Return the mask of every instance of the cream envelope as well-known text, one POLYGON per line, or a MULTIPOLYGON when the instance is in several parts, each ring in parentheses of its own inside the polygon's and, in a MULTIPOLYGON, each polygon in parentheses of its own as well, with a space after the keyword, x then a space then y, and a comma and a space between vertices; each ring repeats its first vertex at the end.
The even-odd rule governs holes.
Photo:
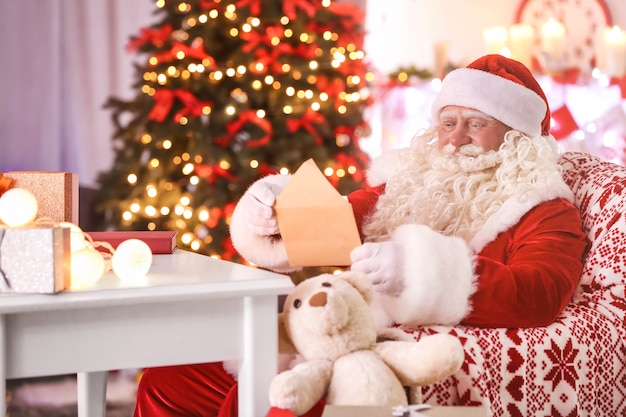
POLYGON ((361 243, 351 204, 341 196, 328 181, 311 158, 299 167, 277 199, 275 207, 280 232, 285 245, 290 265, 294 267, 317 266, 347 266, 351 264, 349 255, 351 251, 361 243))

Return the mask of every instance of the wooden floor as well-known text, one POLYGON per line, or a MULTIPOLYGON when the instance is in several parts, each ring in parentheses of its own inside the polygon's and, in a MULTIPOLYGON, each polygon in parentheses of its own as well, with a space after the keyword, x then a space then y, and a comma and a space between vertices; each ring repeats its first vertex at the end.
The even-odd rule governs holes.
MULTIPOLYGON (((67 376, 21 380, 12 380, 7 383, 8 406, 6 416, 11 417, 77 417, 76 394, 76 378, 72 375, 67 376)), ((107 387, 107 410, 106 417, 132 417, 135 397, 138 371, 113 371, 109 376, 107 387)))

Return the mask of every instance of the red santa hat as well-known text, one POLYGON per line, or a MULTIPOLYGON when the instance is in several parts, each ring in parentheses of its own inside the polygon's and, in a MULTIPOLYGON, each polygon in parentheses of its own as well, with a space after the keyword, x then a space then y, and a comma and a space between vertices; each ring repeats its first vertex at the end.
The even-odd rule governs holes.
POLYGON ((434 123, 438 123, 440 111, 447 105, 454 105, 473 108, 491 116, 510 127, 532 137, 549 135, 550 123, 550 111, 546 97, 540 86, 528 68, 519 62, 496 54, 481 57, 464 68, 457 69, 446 75, 442 82, 441 90, 432 105, 432 116, 434 123))

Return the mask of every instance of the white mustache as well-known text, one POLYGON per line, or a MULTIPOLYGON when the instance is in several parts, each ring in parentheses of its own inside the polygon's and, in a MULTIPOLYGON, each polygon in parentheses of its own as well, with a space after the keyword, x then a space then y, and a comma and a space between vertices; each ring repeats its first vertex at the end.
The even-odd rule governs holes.
POLYGON ((503 162, 498 151, 486 151, 481 147, 471 144, 467 144, 457 148, 450 144, 446 144, 441 151, 441 158, 433 162, 433 166, 452 170, 459 169, 463 172, 471 172, 480 171, 494 167, 503 162))
POLYGON ((463 145, 458 148, 451 144, 448 144, 443 147, 442 152, 443 155, 449 155, 472 156, 478 156, 486 152, 483 148, 473 144, 469 144, 463 145))

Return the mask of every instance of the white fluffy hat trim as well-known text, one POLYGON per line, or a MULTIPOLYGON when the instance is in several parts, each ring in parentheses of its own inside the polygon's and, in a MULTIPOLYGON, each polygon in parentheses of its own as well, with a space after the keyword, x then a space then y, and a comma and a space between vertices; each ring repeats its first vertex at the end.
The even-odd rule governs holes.
POLYGON ((545 100, 532 90, 523 85, 500 76, 481 70, 470 68, 461 68, 451 72, 443 79, 440 93, 435 99, 432 106, 432 116, 433 124, 438 124, 440 111, 447 105, 453 105, 472 108, 491 116, 512 128, 533 137, 541 135, 542 122, 548 108, 545 100))

